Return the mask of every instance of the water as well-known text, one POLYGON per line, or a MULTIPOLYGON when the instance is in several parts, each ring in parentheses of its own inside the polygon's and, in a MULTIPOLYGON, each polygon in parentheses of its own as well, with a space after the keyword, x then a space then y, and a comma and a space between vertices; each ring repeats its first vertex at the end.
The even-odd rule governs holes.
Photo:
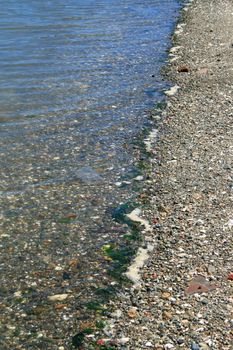
MULTIPOLYGON (((138 154, 133 145, 141 129, 147 122, 148 112, 161 97, 166 84, 160 76, 160 70, 165 59, 171 33, 179 8, 178 1, 92 0, 41 1, 35 0, 0 0, 1 7, 0 18, 0 144, 1 148, 0 183, 2 235, 1 273, 3 285, 9 296, 21 289, 25 294, 30 287, 36 290, 36 297, 29 296, 28 304, 34 309, 42 295, 61 293, 68 288, 72 292, 79 292, 79 300, 73 301, 67 306, 70 313, 79 306, 87 296, 87 287, 105 280, 109 262, 105 261, 100 247, 109 242, 121 242, 128 228, 112 220, 112 214, 119 205, 135 198, 134 190, 136 186, 133 179, 138 173, 134 164, 138 154), (70 274, 70 278, 64 280, 64 271, 70 274)), ((48 322, 49 317, 46 313, 42 322, 48 322)), ((16 306, 13 301, 13 319, 16 306)), ((71 328, 75 327, 71 318, 71 328)))

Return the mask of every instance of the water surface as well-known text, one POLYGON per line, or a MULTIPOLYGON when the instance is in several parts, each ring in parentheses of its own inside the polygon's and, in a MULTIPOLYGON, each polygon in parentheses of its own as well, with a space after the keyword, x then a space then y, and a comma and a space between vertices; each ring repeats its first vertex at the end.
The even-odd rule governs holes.
MULTIPOLYGON (((135 199, 135 178, 138 174, 135 164, 139 153, 133 146, 138 134, 148 119, 148 112, 162 96, 162 92, 166 85, 159 73, 165 59, 171 33, 179 8, 178 1, 172 0, 137 1, 133 0, 68 0, 64 1, 12 0, 1 0, 0 25, 0 144, 1 148, 0 183, 2 234, 1 251, 1 281, 6 304, 12 306, 8 316, 12 322, 23 327, 23 335, 17 338, 19 343, 25 341, 29 348, 37 349, 37 343, 30 336, 32 310, 42 305, 46 310, 35 322, 36 334, 46 325, 50 339, 57 338, 62 345, 78 325, 83 314, 77 316, 77 309, 84 307, 84 300, 90 296, 90 289, 108 282, 107 272, 109 262, 105 261, 101 249, 105 243, 120 242, 128 231, 128 227, 112 220, 112 212, 122 204, 135 199), (53 307, 46 304, 47 295, 68 292, 73 295, 62 312, 54 315, 53 307), (14 293, 21 290, 27 302, 21 304, 14 299, 14 293), (51 318, 56 319, 56 326, 50 323, 51 318)), ((54 342, 48 349, 56 349, 54 342)))

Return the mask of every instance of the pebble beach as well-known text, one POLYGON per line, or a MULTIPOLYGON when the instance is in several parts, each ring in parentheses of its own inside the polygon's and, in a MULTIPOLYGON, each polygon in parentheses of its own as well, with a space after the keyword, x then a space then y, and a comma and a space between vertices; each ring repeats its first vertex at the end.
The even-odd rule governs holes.
POLYGON ((114 302, 112 316, 108 321, 102 344, 109 344, 110 339, 115 339, 117 348, 134 350, 149 349, 233 350, 233 301, 232 294, 233 288, 232 243, 233 221, 232 200, 233 180, 232 176, 233 154, 232 100, 233 68, 233 3, 229 1, 206 1, 196 0, 188 4, 183 10, 173 37, 173 46, 170 51, 168 65, 163 72, 174 85, 167 92, 167 107, 159 113, 155 112, 153 117, 157 131, 151 133, 149 148, 151 154, 147 181, 141 197, 149 200, 144 206, 144 219, 149 224, 144 226, 144 250, 148 253, 145 265, 137 271, 140 275, 130 288, 125 288, 114 302))
MULTIPOLYGON (((14 231, 17 235, 13 245, 4 244, 4 240, 14 237, 5 233, 1 236, 4 248, 2 285, 0 291, 1 326, 0 349, 95 350, 141 350, 145 349, 164 350, 172 349, 197 350, 233 350, 233 244, 232 240, 233 226, 232 196, 233 192, 233 62, 233 4, 231 0, 192 0, 184 5, 174 32, 167 62, 162 71, 164 80, 170 83, 170 88, 164 92, 165 99, 150 112, 150 123, 141 149, 133 146, 136 168, 141 161, 143 170, 136 178, 140 185, 130 211, 118 210, 114 226, 109 229, 112 224, 112 211, 109 215, 110 224, 102 231, 94 227, 93 232, 100 234, 92 244, 99 247, 96 256, 91 244, 82 263, 77 253, 79 242, 77 236, 76 213, 69 209, 75 207, 77 185, 73 185, 65 192, 68 199, 67 215, 58 219, 65 237, 62 241, 55 228, 45 237, 46 227, 41 229, 40 239, 44 244, 27 243, 28 227, 39 226, 37 222, 26 226, 18 225, 14 231), (122 253, 116 244, 119 231, 128 244, 122 253), (8 258, 24 243, 22 250, 27 255, 19 254, 13 259, 8 258), (82 273, 93 266, 93 277, 82 273), (68 235, 66 224, 73 225, 68 235), (42 259, 40 263, 34 258, 38 255, 42 259), (105 240, 109 235, 116 240, 105 240)), ((95 203, 107 212, 101 202, 101 193, 94 181, 95 203)), ((84 167, 85 175, 96 180, 97 174, 88 167, 84 167)), ((58 207, 63 204, 62 190, 56 192, 58 207)), ((35 198, 30 196, 29 205, 35 198)), ((43 203, 50 203, 49 197, 43 203)), ((16 204, 23 207, 23 201, 16 204)), ((42 189, 48 191, 47 185, 42 189)))

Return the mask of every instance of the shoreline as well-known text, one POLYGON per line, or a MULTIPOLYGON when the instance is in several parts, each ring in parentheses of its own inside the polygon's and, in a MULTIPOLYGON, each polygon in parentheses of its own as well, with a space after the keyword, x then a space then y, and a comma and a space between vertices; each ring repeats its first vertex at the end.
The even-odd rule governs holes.
POLYGON ((233 67, 232 62, 233 48, 233 29, 232 22, 233 4, 229 1, 204 2, 200 0, 193 0, 184 7, 173 37, 173 46, 170 51, 170 60, 164 71, 168 79, 175 85, 167 92, 167 105, 160 116, 154 115, 159 127, 148 146, 148 139, 146 145, 151 151, 150 168, 144 191, 150 202, 149 206, 143 208, 144 218, 152 227, 144 238, 154 249, 140 273, 142 281, 141 285, 125 288, 114 302, 114 310, 104 330, 107 339, 101 339, 102 344, 108 344, 109 339, 114 340, 119 349, 139 350, 149 348, 153 349, 230 350, 232 345, 232 315, 233 309, 232 288, 232 233, 233 223, 232 200, 232 164, 233 136, 232 119, 233 109, 232 105, 233 67))

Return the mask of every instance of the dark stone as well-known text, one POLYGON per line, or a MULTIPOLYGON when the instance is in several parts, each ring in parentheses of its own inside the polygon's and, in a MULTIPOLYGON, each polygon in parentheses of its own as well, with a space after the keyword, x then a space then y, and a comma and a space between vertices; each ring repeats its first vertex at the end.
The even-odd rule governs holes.
POLYGON ((82 345, 84 340, 85 334, 82 332, 79 333, 72 337, 72 345, 76 348, 80 348, 82 345))
POLYGON ((69 273, 65 271, 63 273, 63 280, 67 280, 71 279, 71 277, 69 273))
POLYGON ((178 72, 181 73, 185 73, 189 72, 189 67, 186 65, 182 65, 178 67, 178 72))

